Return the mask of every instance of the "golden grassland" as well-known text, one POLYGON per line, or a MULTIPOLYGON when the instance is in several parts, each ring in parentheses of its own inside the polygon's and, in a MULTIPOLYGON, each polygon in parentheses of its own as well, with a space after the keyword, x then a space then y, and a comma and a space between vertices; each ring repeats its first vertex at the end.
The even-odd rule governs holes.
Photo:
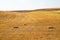
POLYGON ((39 11, 25 12, 5 12, 1 11, 0 14, 0 40, 60 40, 60 11, 39 11))

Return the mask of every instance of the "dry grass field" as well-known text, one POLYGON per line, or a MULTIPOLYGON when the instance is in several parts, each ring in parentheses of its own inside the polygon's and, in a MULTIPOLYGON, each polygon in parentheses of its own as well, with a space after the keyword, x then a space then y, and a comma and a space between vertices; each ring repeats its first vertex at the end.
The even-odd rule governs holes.
POLYGON ((60 40, 60 11, 39 11, 25 12, 7 12, 1 11, 0 14, 0 40, 60 40))

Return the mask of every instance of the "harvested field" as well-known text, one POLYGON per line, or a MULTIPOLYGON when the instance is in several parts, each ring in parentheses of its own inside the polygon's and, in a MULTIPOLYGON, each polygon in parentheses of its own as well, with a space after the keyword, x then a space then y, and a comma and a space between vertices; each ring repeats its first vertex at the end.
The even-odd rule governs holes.
POLYGON ((21 12, 23 13, 19 12, 7 12, 1 11, 0 14, 0 40, 60 40, 60 11, 39 11, 25 12, 21 12))

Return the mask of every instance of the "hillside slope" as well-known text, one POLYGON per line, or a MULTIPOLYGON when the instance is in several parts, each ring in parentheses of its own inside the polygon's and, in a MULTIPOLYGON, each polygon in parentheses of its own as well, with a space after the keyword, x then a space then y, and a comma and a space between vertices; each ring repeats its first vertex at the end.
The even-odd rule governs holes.
POLYGON ((1 11, 0 14, 0 40, 60 40, 60 11, 49 11, 51 12, 47 11, 39 11, 25 12, 21 12, 23 13, 17 12, 5 12, 1 11))

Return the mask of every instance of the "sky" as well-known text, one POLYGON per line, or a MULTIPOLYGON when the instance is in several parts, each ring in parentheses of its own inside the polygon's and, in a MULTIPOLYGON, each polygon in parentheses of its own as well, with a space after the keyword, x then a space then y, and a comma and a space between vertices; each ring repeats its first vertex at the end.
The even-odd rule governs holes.
POLYGON ((60 8, 60 0, 0 0, 0 10, 6 11, 7 9, 7 11, 16 10, 31 10, 38 9, 51 8, 60 8))

